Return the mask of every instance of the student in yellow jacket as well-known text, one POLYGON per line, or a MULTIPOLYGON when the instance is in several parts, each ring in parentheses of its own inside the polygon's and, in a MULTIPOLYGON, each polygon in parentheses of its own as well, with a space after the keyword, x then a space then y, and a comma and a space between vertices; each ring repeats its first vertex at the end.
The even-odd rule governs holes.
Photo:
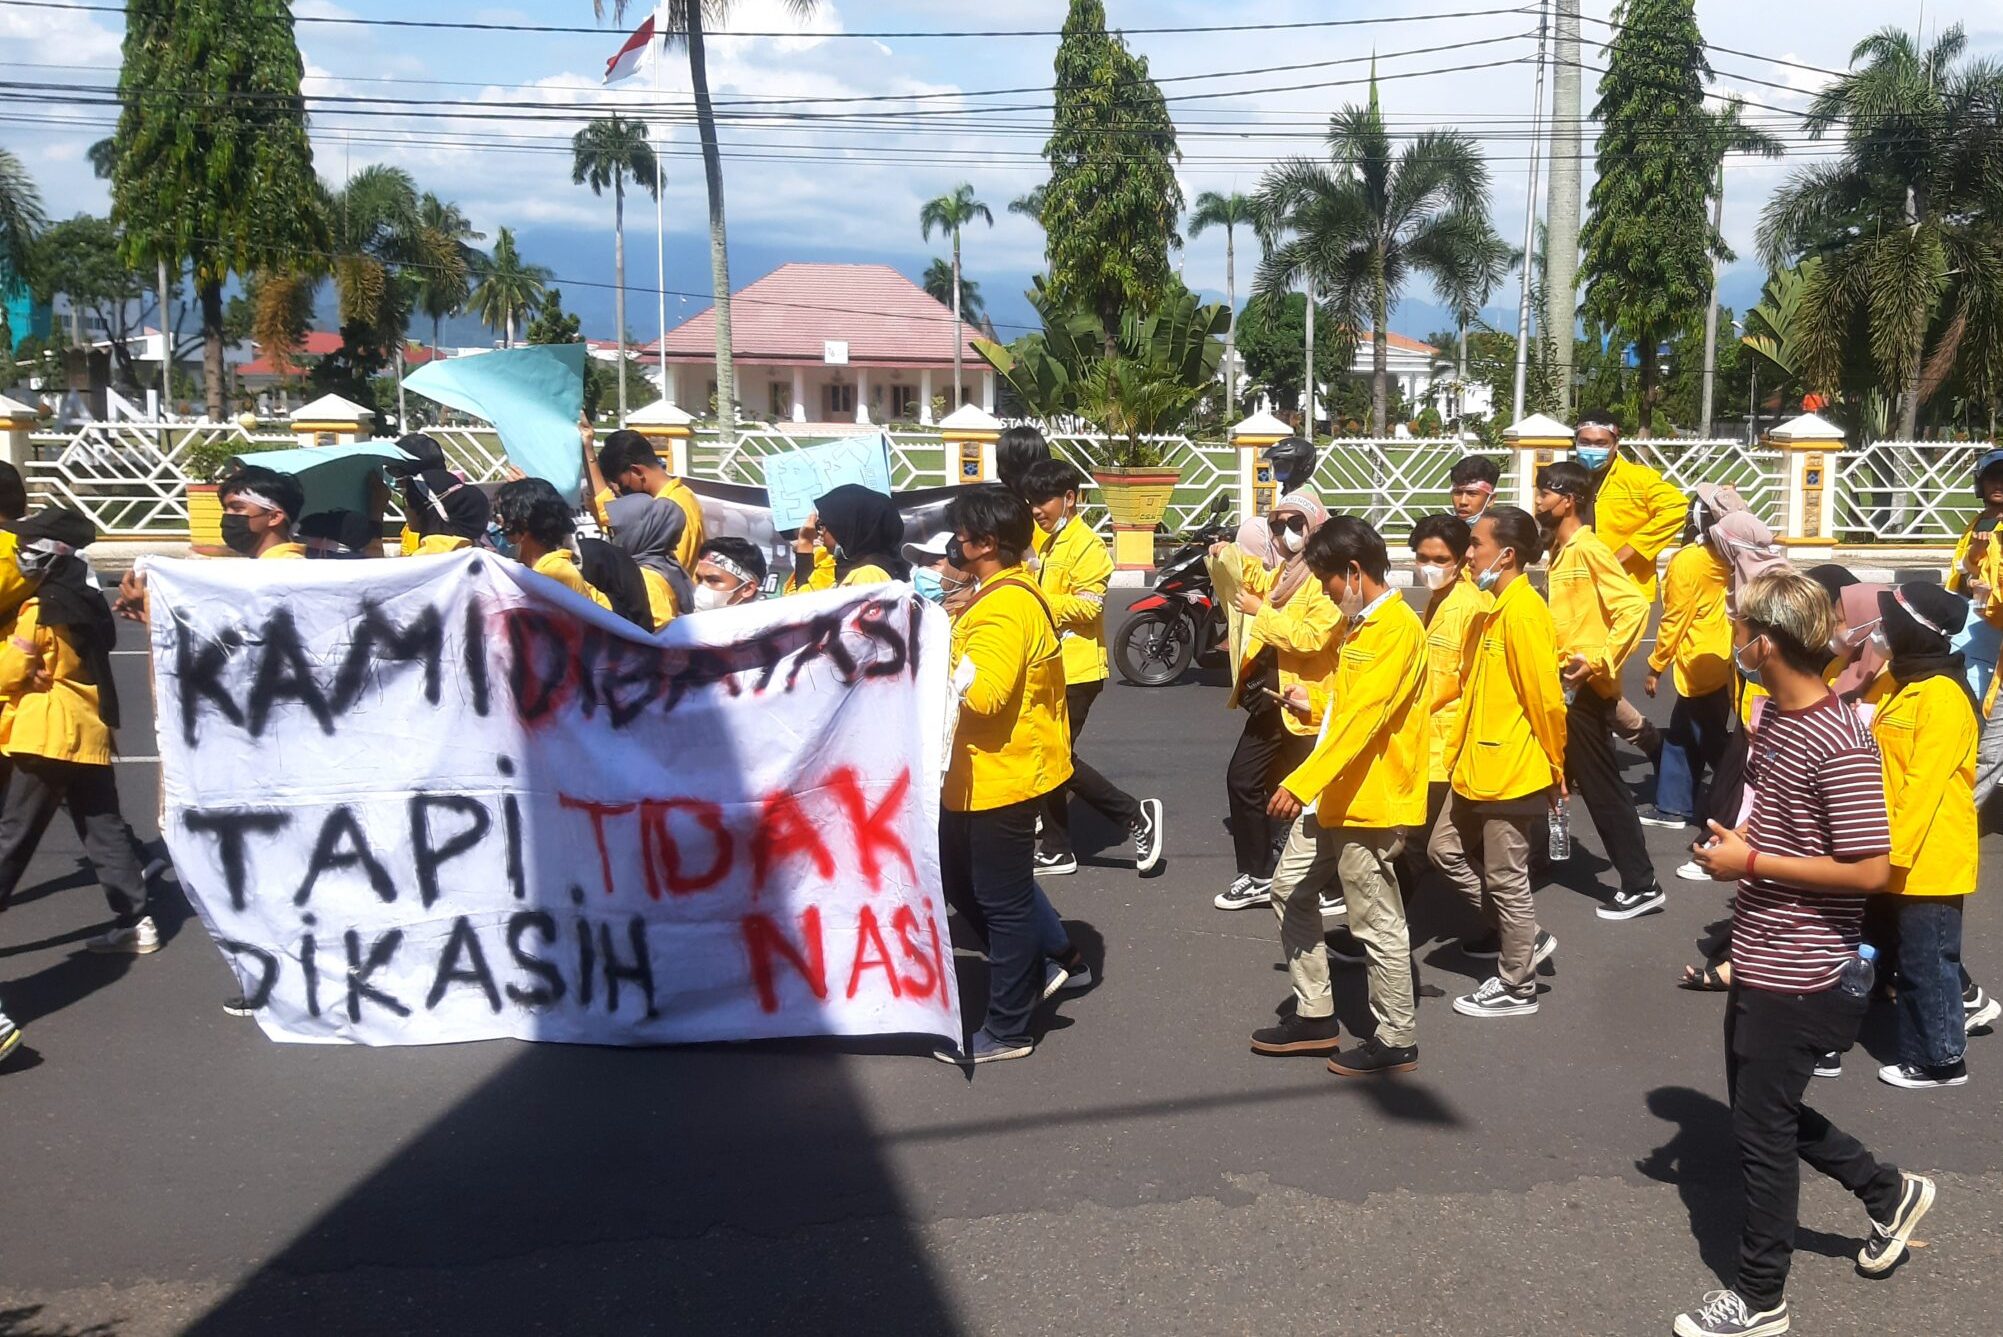
POLYGON ((1676 699, 1662 745, 1655 802, 1638 813, 1642 824, 1677 829, 1697 823, 1696 788, 1707 772, 1715 778, 1728 741, 1727 729, 1732 712, 1731 626, 1726 606, 1730 570, 1700 532, 1708 511, 1700 504, 1692 506, 1684 543, 1667 566, 1662 585, 1663 612, 1643 689, 1655 698, 1664 669, 1672 669, 1676 699))
POLYGON ((683 480, 670 472, 655 452, 653 443, 641 433, 626 428, 609 433, 603 446, 594 451, 595 432, 588 420, 580 419, 579 427, 589 485, 599 524, 609 528, 603 507, 615 496, 638 494, 672 502, 683 510, 686 523, 673 556, 685 571, 692 569, 698 552, 706 536, 704 514, 699 500, 683 480))
POLYGON ((1977 821, 1972 786, 1979 727, 1975 703, 1950 644, 1967 612, 1966 601, 1936 585, 1912 583, 1878 595, 1884 636, 1889 645, 1891 690, 1877 705, 1870 728, 1881 755, 1892 841, 1890 891, 1896 898, 1898 929, 1898 1060, 1880 1069, 1880 1080, 1912 1090, 1966 1083, 1964 989, 1970 987, 1961 965, 1963 902, 1978 886, 1977 821))
POLYGON ((1615 704, 1620 700, 1622 667, 1639 642, 1647 618, 1648 601, 1593 528, 1592 480, 1583 465, 1566 460, 1542 467, 1537 476, 1537 523, 1550 551, 1548 581, 1551 616, 1557 632, 1561 676, 1569 694, 1566 765, 1570 784, 1578 791, 1619 875, 1620 889, 1595 912, 1602 918, 1624 920, 1661 911, 1666 903, 1646 850, 1637 813, 1615 757, 1613 738, 1615 704))
POLYGON ((1401 888, 1407 900, 1415 893, 1425 869, 1424 849, 1450 790, 1445 756, 1459 716, 1463 666, 1491 599, 1474 585, 1466 560, 1471 537, 1470 522, 1457 515, 1429 515, 1420 520, 1410 536, 1415 587, 1428 592, 1422 617, 1426 630, 1426 688, 1429 746, 1426 816, 1422 826, 1409 833, 1399 864, 1401 888))
POLYGON ((1430 840, 1428 856, 1466 901, 1490 915, 1499 933, 1498 974, 1453 1003, 1455 1012, 1476 1017, 1524 1015, 1538 1011, 1534 972, 1555 949, 1555 939, 1537 925, 1529 875, 1533 833, 1565 794, 1566 714, 1556 666, 1556 636, 1550 612, 1523 573, 1539 551, 1540 535, 1530 516, 1517 507, 1493 506, 1474 527, 1468 562, 1478 587, 1493 594, 1494 604, 1482 619, 1465 668, 1460 710, 1447 754, 1451 793, 1430 840))
POLYGON ((1045 798, 1071 775, 1063 661, 1056 628, 1046 601, 1022 564, 1031 547, 1034 525, 1025 502, 997 484, 964 488, 948 505, 945 525, 955 533, 953 565, 978 583, 972 599, 953 625, 950 678, 959 703, 941 794, 940 855, 943 892, 969 925, 985 939, 989 968, 987 1015, 962 1050, 938 1050, 941 1061, 976 1064, 1028 1057, 1035 1047, 1029 1028, 1034 1005, 1069 984, 1081 988, 1091 978, 1033 877, 1035 826, 1045 798))
POLYGON ((1960 538, 1944 581, 1946 589, 1971 601, 1971 613, 1952 648, 1964 656, 1967 678, 1986 716, 1993 713, 1994 685, 1999 651, 2003 651, 2003 449, 1991 449, 1977 460, 1973 490, 1980 509, 1960 538))
POLYGON ((909 578, 910 566, 903 556, 904 530, 903 517, 889 497, 858 484, 843 484, 816 500, 814 513, 794 543, 795 571, 784 587, 786 595, 819 589, 884 583, 909 578))
POLYGON ((1313 494, 1301 490, 1284 496, 1267 519, 1283 562, 1273 569, 1242 557, 1239 608, 1246 618, 1244 653, 1229 703, 1248 714, 1225 774, 1236 869, 1235 880, 1212 900, 1219 909, 1236 910, 1269 901, 1276 845, 1286 829, 1268 817, 1267 806, 1278 780, 1295 769, 1312 749, 1320 716, 1305 720, 1277 705, 1296 686, 1312 700, 1325 699, 1334 682, 1340 614, 1306 564, 1304 550, 1312 534, 1327 518, 1327 511, 1313 494))
POLYGON ((1066 785, 1050 795, 1036 858, 1038 875, 1074 874, 1078 865, 1070 837, 1067 798, 1075 796, 1131 834, 1138 872, 1146 875, 1159 865, 1163 848, 1162 805, 1158 798, 1137 800, 1080 759, 1076 748, 1092 705, 1109 677, 1103 623, 1105 597, 1114 567, 1105 542, 1076 516, 1082 474, 1069 462, 1053 458, 1036 462, 1023 473, 1016 488, 1031 509, 1037 527, 1032 560, 1035 580, 1050 608, 1058 630, 1064 665, 1073 772, 1066 785))
MULTIPOLYGON (((1329 1070, 1346 1077, 1408 1071, 1418 1065, 1408 928, 1395 868, 1407 828, 1423 822, 1430 755, 1426 686, 1426 632, 1417 615, 1388 584, 1389 558, 1382 535, 1358 518, 1341 515, 1323 524, 1306 546, 1309 567, 1344 614, 1337 675, 1315 749, 1274 791, 1268 812, 1292 825, 1274 874, 1272 895, 1296 1001, 1296 1013, 1252 1034, 1252 1049, 1265 1054, 1329 1054, 1329 1070), (1341 886, 1351 933, 1363 946, 1375 1033, 1363 1044, 1338 1053, 1319 894, 1333 880, 1341 886)), ((1298 687, 1290 703, 1303 715, 1312 711, 1298 687)))
POLYGON ((552 486, 542 479, 522 479, 505 484, 496 495, 493 517, 503 542, 511 547, 514 556, 538 575, 545 576, 610 611, 612 600, 584 577, 570 544, 576 532, 572 512, 552 486))
POLYGON ((0 746, 14 770, 0 813, 0 907, 10 899, 57 810, 65 807, 114 914, 112 928, 85 944, 91 951, 141 955, 157 950, 161 940, 150 914, 136 842, 121 813, 113 770, 111 730, 119 719, 108 657, 117 633, 103 595, 88 584, 88 569, 75 552, 96 537, 90 522, 74 511, 51 509, 30 516, 18 524, 18 570, 31 589, 0 640, 0 746))

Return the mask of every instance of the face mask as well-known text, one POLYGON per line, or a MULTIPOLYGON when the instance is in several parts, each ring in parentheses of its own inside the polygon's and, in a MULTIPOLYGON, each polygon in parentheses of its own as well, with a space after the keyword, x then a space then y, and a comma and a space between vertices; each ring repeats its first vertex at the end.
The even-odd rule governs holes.
POLYGON ((237 514, 229 513, 222 516, 220 529, 223 542, 232 550, 247 557, 256 551, 258 539, 251 529, 249 517, 237 514))
POLYGON ((836 562, 843 562, 847 560, 847 555, 841 544, 837 541, 830 550, 831 555, 836 562))
POLYGON ((1612 451, 1610 447, 1581 445, 1574 446, 1574 456, 1579 464, 1596 473, 1603 468, 1611 457, 1612 451))
POLYGON ((1426 589, 1435 591, 1445 587, 1449 582, 1454 569, 1450 566, 1443 566, 1431 564, 1416 565, 1415 572, 1419 581, 1426 589))
POLYGON ((1281 546, 1288 552, 1298 554, 1304 547, 1307 536, 1296 531, 1289 529, 1282 532, 1280 539, 1281 546))
POLYGON ((496 524, 490 523, 484 535, 486 544, 499 556, 512 559, 516 556, 515 546, 506 536, 496 524))
POLYGON ((734 592, 721 590, 706 584, 698 584, 693 591, 693 602, 695 611, 708 611, 727 606, 734 592))
MULTIPOLYGON (((1500 578, 1500 565, 1502 558, 1499 554, 1497 560, 1487 569, 1477 575, 1476 580, 1477 587, 1484 591, 1491 590, 1500 578)), ((1505 553, 1512 551, 1505 549, 1505 553)))
MULTIPOLYGON (((1742 656, 1743 650, 1736 650, 1733 657, 1735 666, 1748 684, 1758 686, 1764 685, 1761 670, 1757 667, 1748 667, 1743 663, 1742 656)), ((1749 642, 1745 648, 1749 649, 1754 642, 1749 642)))
POLYGON ((1541 530, 1555 530, 1559 523, 1558 518, 1552 513, 1538 508, 1534 514, 1535 522, 1541 530))
POLYGON ((1338 607, 1346 619, 1353 619, 1365 606, 1367 602, 1362 586, 1360 571, 1353 568, 1351 573, 1346 577, 1344 593, 1338 601, 1338 607))
POLYGON ((1867 638, 1868 645, 1883 657, 1889 658, 1891 654, 1891 649, 1888 638, 1881 627, 1873 630, 1867 638))
POLYGON ((931 569, 922 567, 912 570, 912 584, 920 596, 936 604, 944 603, 945 591, 943 583, 939 575, 931 569))

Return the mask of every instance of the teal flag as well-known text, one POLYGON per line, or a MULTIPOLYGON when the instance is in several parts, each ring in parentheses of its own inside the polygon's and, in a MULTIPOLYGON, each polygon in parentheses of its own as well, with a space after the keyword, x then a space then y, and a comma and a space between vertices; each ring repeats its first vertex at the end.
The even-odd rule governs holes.
POLYGON ((495 426, 508 459, 525 474, 550 481, 571 503, 579 503, 583 469, 578 421, 581 412, 586 346, 578 343, 527 346, 434 361, 405 376, 405 388, 441 404, 481 417, 495 426))
POLYGON ((343 509, 371 515, 369 481, 380 473, 386 462, 406 459, 403 452, 387 442, 368 442, 349 445, 302 447, 245 453, 237 457, 243 464, 264 467, 297 478, 306 497, 302 516, 343 509))

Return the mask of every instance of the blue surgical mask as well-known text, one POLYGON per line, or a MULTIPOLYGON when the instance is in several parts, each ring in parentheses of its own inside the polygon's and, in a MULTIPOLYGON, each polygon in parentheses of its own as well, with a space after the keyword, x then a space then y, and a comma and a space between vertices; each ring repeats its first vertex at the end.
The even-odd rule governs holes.
POLYGON ((1612 454, 1611 448, 1598 446, 1575 445, 1573 453, 1576 461, 1591 471, 1597 472, 1606 465, 1612 454))
POLYGON ((497 524, 490 522, 485 533, 486 544, 501 557, 513 559, 516 555, 515 545, 505 536, 497 524))
POLYGON ((945 590, 940 576, 930 568, 918 567, 912 571, 912 584, 920 596, 936 604, 942 604, 945 597, 945 590))
MULTIPOLYGON (((1487 569, 1477 574, 1476 579, 1476 585, 1480 590, 1485 591, 1491 590, 1499 580, 1501 556, 1499 554, 1497 560, 1487 569)), ((1507 552, 1512 550, 1503 550, 1507 552)))
POLYGON ((1756 686, 1764 686, 1761 670, 1757 667, 1749 667, 1744 664, 1741 656, 1744 648, 1749 648, 1756 642, 1758 637, 1740 650, 1735 650, 1733 658, 1735 666, 1748 684, 1756 686))

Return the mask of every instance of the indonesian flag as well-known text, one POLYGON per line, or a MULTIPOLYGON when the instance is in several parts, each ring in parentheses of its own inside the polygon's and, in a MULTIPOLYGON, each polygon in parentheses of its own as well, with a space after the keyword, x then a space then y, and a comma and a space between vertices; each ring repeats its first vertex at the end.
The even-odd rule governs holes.
POLYGON ((602 83, 608 84, 628 78, 636 72, 643 57, 654 42, 656 27, 656 15, 650 15, 631 35, 615 56, 608 60, 602 83))

